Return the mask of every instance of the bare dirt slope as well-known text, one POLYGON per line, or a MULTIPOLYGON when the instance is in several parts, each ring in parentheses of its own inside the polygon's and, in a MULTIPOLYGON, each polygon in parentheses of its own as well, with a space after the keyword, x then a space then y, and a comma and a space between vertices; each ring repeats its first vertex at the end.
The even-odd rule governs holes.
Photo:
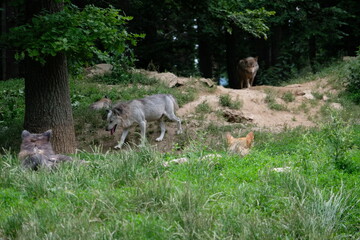
MULTIPOLYGON (((319 118, 321 109, 325 104, 334 108, 341 108, 341 104, 333 103, 331 99, 338 93, 331 86, 326 78, 318 79, 314 81, 300 84, 294 84, 282 87, 266 86, 256 86, 249 89, 243 89, 237 90, 218 86, 208 79, 180 78, 171 73, 159 73, 140 70, 142 73, 155 78, 171 87, 175 87, 184 94, 186 94, 189 86, 197 89, 197 96, 195 100, 180 107, 177 111, 177 115, 182 119, 185 132, 185 136, 178 136, 175 134, 176 128, 176 123, 171 122, 167 122, 167 132, 162 142, 154 142, 159 134, 159 127, 157 123, 150 123, 147 132, 147 138, 151 145, 156 145, 158 149, 165 152, 173 149, 175 144, 188 141, 192 134, 194 135, 200 130, 205 130, 209 125, 226 126, 242 123, 252 130, 280 131, 285 128, 291 128, 299 126, 309 127, 316 126, 319 118), (224 106, 220 102, 220 97, 225 95, 229 96, 232 102, 238 102, 240 106, 237 110, 224 106), (208 110, 204 112, 198 109, 200 105, 206 105, 208 110)), ((106 132, 102 131, 97 133, 103 136, 103 141, 98 142, 103 146, 104 150, 108 150, 115 146, 120 137, 121 128, 117 132, 114 136, 105 136, 106 132)), ((139 129, 135 128, 130 133, 127 141, 131 144, 139 144, 139 129)), ((219 142, 224 140, 222 136, 217 135, 212 137, 218 138, 219 142)), ((234 129, 235 135, 240 133, 239 129, 234 129)))
MULTIPOLYGON (((316 126, 316 118, 321 106, 323 106, 329 98, 328 96, 337 92, 329 86, 326 79, 318 79, 318 80, 301 84, 295 84, 282 87, 264 86, 257 86, 247 89, 242 89, 238 90, 216 86, 216 90, 212 92, 201 93, 198 99, 185 105, 178 110, 178 114, 184 118, 196 113, 196 107, 200 104, 205 102, 210 105, 213 110, 224 110, 219 101, 220 96, 225 95, 229 95, 233 101, 239 101, 241 104, 240 110, 244 117, 244 119, 258 127, 274 130, 279 130, 284 127, 311 126, 316 126), (269 104, 267 98, 270 94, 273 97, 276 103, 284 108, 284 110, 273 110, 269 104), (288 103, 283 99, 285 94, 292 95, 294 99, 288 103), (316 97, 312 94, 316 93, 316 97)), ((224 118, 223 121, 228 122, 224 118)), ((239 112, 235 110, 233 112, 239 112)))

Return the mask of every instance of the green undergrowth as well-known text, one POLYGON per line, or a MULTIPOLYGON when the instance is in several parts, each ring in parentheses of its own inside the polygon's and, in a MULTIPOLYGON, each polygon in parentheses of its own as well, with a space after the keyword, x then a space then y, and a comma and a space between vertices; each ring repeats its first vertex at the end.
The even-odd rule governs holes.
POLYGON ((287 130, 278 134, 255 131, 256 143, 250 154, 244 157, 211 148, 202 142, 193 141, 182 153, 160 153, 150 146, 117 152, 102 153, 99 149, 94 148, 93 152, 79 152, 74 155, 75 163, 65 163, 54 171, 42 170, 35 172, 25 170, 20 167, 17 158, 11 153, 2 154, 0 161, 0 238, 11 239, 216 239, 359 239, 360 199, 359 181, 360 173, 360 127, 344 120, 332 113, 332 121, 322 124, 320 128, 287 130), (187 163, 164 166, 164 162, 183 157, 188 159, 187 163), (276 172, 275 168, 282 168, 284 172, 276 172), (79 159, 86 160, 85 164, 78 163, 79 159))
MULTIPOLYGON (((105 152, 95 144, 92 151, 80 151, 72 156, 76 161, 63 164, 53 171, 42 169, 35 172, 26 170, 21 167, 16 155, 21 131, 24 104, 23 81, 19 79, 0 83, 0 91, 6 94, 1 95, 0 114, 1 132, 0 136, 2 151, 0 158, 0 239, 325 239, 360 239, 360 211, 360 147, 359 107, 342 95, 337 100, 344 106, 344 110, 336 112, 325 108, 317 128, 284 128, 281 132, 275 133, 239 124, 219 126, 215 123, 193 134, 183 134, 184 144, 166 153, 161 152, 149 145, 139 148, 105 152), (242 157, 227 152, 224 133, 228 131, 238 136, 244 136, 250 129, 255 133, 255 143, 249 155, 242 157), (187 162, 181 164, 169 163, 165 168, 164 163, 178 158, 186 158, 187 162)), ((181 106, 195 98, 197 93, 194 87, 171 89, 153 80, 145 79, 141 76, 116 81, 108 76, 97 79, 71 79, 71 96, 77 137, 90 123, 93 129, 103 128, 103 111, 95 112, 87 110, 90 104, 106 95, 115 101, 131 99, 157 93, 172 93, 181 106)), ((196 111, 206 113, 211 110, 205 101, 196 111)))

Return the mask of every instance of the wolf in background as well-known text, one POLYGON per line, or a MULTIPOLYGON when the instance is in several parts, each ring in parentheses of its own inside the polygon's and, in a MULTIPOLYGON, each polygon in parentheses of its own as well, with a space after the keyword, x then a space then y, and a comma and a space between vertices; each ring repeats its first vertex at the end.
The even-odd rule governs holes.
POLYGON ((39 134, 34 134, 24 129, 21 136, 22 138, 22 142, 18 156, 21 162, 24 167, 29 168, 33 170, 38 170, 40 167, 53 168, 57 163, 67 161, 72 161, 71 157, 54 153, 52 146, 50 142, 50 138, 53 130, 49 130, 43 133, 39 134))
POLYGON ((121 102, 117 104, 110 110, 108 110, 107 121, 108 119, 108 124, 106 127, 106 131, 110 131, 112 135, 115 131, 117 126, 123 127, 123 131, 119 143, 115 147, 116 149, 120 149, 124 143, 129 131, 130 127, 137 123, 140 127, 141 133, 141 145, 144 145, 147 122, 154 121, 159 121, 161 132, 160 136, 155 141, 162 141, 166 131, 165 127, 164 118, 165 116, 172 121, 176 121, 178 125, 177 134, 182 133, 181 120, 174 114, 178 107, 176 100, 171 94, 156 94, 141 99, 137 99, 125 102, 121 102))
POLYGON ((241 154, 239 155, 244 156, 249 153, 251 147, 252 147, 254 140, 254 134, 253 132, 249 132, 246 136, 247 137, 235 138, 228 132, 229 133, 226 133, 227 144, 228 146, 228 150, 231 152, 241 154))
POLYGON ((248 57, 240 60, 237 67, 238 69, 239 78, 240 82, 240 88, 249 88, 253 85, 254 79, 256 75, 259 68, 258 61, 258 57, 248 57))
POLYGON ((90 105, 90 108, 94 110, 106 109, 110 109, 112 103, 111 99, 110 99, 106 96, 103 97, 105 98, 102 98, 99 100, 95 102, 90 105))

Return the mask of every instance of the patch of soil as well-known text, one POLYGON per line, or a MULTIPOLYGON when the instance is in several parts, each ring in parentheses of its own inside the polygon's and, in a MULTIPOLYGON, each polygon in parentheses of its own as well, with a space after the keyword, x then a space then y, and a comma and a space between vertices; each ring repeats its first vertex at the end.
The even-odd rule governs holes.
MULTIPOLYGON (((265 130, 278 132, 286 128, 292 128, 300 126, 309 127, 316 126, 320 109, 327 101, 331 101, 330 97, 336 95, 337 91, 330 86, 327 79, 323 78, 310 82, 299 84, 294 84, 282 87, 266 86, 257 86, 245 89, 237 90, 209 84, 204 84, 195 100, 186 104, 177 110, 177 114, 182 120, 185 134, 180 135, 176 135, 176 123, 172 122, 166 122, 167 132, 162 142, 156 142, 155 140, 160 134, 158 123, 149 123, 147 134, 147 139, 151 145, 156 145, 159 150, 163 152, 170 151, 180 145, 193 135, 200 129, 204 129, 211 124, 218 126, 225 126, 237 124, 225 117, 223 113, 236 115, 240 119, 244 119, 244 124, 249 124, 251 129, 256 130, 265 130), (240 109, 230 109, 221 105, 219 99, 223 95, 229 95, 232 101, 239 101, 241 105, 240 109), (269 107, 267 96, 272 95, 278 105, 281 105, 283 110, 274 110, 269 107), (197 105, 205 103, 212 109, 209 113, 205 113, 197 112, 197 105), (292 101, 286 101, 284 94, 292 95, 292 101), (213 90, 206 89, 211 87, 213 90)), ((104 151, 109 150, 116 145, 122 131, 122 129, 117 129, 117 131, 113 136, 101 129, 97 133, 97 143, 102 145, 104 151)), ((172 87, 177 87, 181 92, 186 84, 192 84, 207 83, 203 79, 194 83, 194 78, 190 79, 178 78, 173 74, 159 74, 159 78, 163 82, 167 80, 165 76, 169 76, 169 81, 172 87), (182 84, 176 84, 177 81, 182 84)), ((140 139, 139 132, 139 128, 135 127, 129 134, 128 139, 129 146, 124 148, 132 148, 138 144, 140 139)), ((151 76, 157 78, 156 72, 151 72, 151 76)), ((85 145, 79 147, 88 148, 85 145)), ((214 136, 214 138, 219 138, 219 136, 214 136)))

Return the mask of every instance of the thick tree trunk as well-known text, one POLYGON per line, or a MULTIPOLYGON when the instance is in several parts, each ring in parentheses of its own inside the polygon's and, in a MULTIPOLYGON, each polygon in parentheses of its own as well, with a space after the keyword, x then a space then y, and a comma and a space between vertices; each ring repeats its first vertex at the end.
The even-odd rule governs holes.
MULTIPOLYGON (((55 152, 62 153, 71 153, 75 152, 75 133, 74 129, 68 79, 68 73, 66 55, 59 53, 55 56, 46 58, 46 64, 43 65, 29 58, 24 61, 25 79, 25 114, 24 129, 37 133, 43 132, 49 129, 53 129, 52 142, 55 152)), ((36 3, 28 4, 26 9, 27 19, 36 14, 43 8, 54 12, 62 10, 62 4, 57 1, 49 1, 41 0, 36 3)))
POLYGON ((30 132, 39 133, 43 132, 49 129, 53 130, 52 142, 55 152, 68 153, 73 153, 75 150, 75 138, 73 121, 68 81, 68 73, 67 69, 66 58, 64 54, 58 54, 57 56, 48 58, 46 63, 43 67, 40 63, 27 59, 26 63, 25 90, 25 115, 24 128, 30 132))
POLYGON ((317 71, 316 64, 316 50, 317 52, 316 40, 315 36, 312 36, 309 40, 309 56, 310 66, 313 73, 315 73, 317 71))
POLYGON ((282 26, 277 26, 274 28, 274 32, 271 43, 272 47, 271 62, 271 66, 275 65, 277 63, 279 55, 280 55, 280 47, 282 43, 282 39, 283 31, 282 26))
MULTIPOLYGON (((15 50, 11 49, 3 48, 1 50, 1 61, 0 80, 7 80, 7 79, 19 77, 19 68, 18 64, 15 59, 14 54, 15 56, 15 50)), ((18 12, 20 10, 13 6, 9 4, 10 0, 5 0, 0 7, 4 10, 0 11, 1 19, 1 34, 4 35, 7 33, 10 28, 17 26, 19 16, 18 12)))
POLYGON ((203 18, 198 18, 197 21, 198 28, 197 29, 198 52, 199 60, 199 70, 202 77, 207 78, 211 78, 213 77, 213 73, 212 50, 210 40, 210 36, 207 34, 202 32, 205 27, 204 21, 200 20, 203 18))
POLYGON ((240 89, 241 87, 238 74, 237 71, 237 57, 235 53, 234 49, 236 49, 236 39, 234 35, 234 34, 225 33, 226 49, 226 54, 227 70, 229 81, 229 87, 232 88, 236 89, 240 89))
POLYGON ((202 77, 207 78, 211 78, 213 77, 213 73, 212 68, 213 67, 211 50, 210 43, 205 39, 201 37, 200 37, 198 41, 199 45, 199 69, 202 77))

